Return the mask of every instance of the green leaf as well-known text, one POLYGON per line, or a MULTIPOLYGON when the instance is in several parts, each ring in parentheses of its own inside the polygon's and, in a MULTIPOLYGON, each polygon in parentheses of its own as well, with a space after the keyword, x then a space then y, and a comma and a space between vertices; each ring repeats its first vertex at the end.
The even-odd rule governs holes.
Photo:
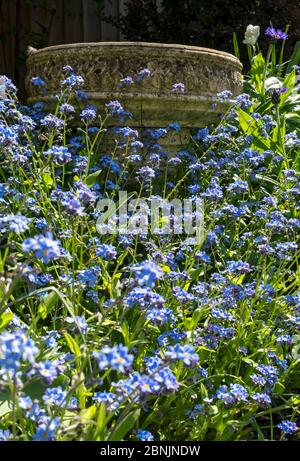
POLYGON ((98 177, 102 171, 101 169, 100 169, 96 171, 87 176, 85 183, 89 186, 91 186, 95 184, 98 178, 98 177))
POLYGON ((285 390, 285 386, 279 382, 277 382, 274 387, 274 394, 282 395, 283 394, 285 390))
POLYGON ((203 268, 200 267, 199 269, 191 270, 190 275, 192 281, 197 280, 199 276, 203 275, 204 271, 203 272, 203 268))
POLYGON ((13 313, 12 312, 8 310, 9 311, 3 312, 0 316, 0 330, 2 330, 10 321, 13 317, 13 313))
POLYGON ((185 317, 184 321, 184 325, 185 329, 189 331, 190 330, 193 328, 193 321, 192 317, 185 317))
POLYGON ((296 42, 292 55, 287 68, 287 73, 290 73, 294 65, 299 65, 300 61, 300 41, 296 42))
POLYGON ((207 315, 207 310, 202 308, 203 307, 197 307, 193 312, 192 317, 192 321, 191 323, 192 327, 191 329, 197 328, 196 327, 201 319, 202 319, 204 315, 207 315))
POLYGON ((251 78, 255 86, 259 92, 260 94, 262 90, 264 72, 265 68, 265 61, 262 55, 262 53, 258 53, 253 59, 253 63, 252 65, 250 75, 251 73, 251 78))
POLYGON ((216 405, 210 405, 208 410, 208 414, 211 416, 217 415, 219 413, 219 409, 218 408, 216 405))
POLYGON ((80 357, 81 356, 81 352, 79 347, 76 341, 69 333, 65 332, 64 335, 64 336, 71 351, 76 357, 80 357))
POLYGON ((254 137, 252 144, 257 147, 263 150, 266 150, 270 148, 270 141, 262 137, 259 132, 260 122, 256 122, 251 116, 241 109, 237 110, 240 125, 245 134, 249 135, 254 137))
POLYGON ((235 277, 233 277, 231 278, 232 282, 233 283, 237 285, 241 285, 245 277, 245 274, 242 274, 242 275, 235 277))
POLYGON ((44 298, 42 300, 38 308, 38 312, 42 319, 45 319, 50 313, 57 303, 59 299, 59 297, 56 292, 52 291, 51 293, 44 298))
POLYGON ((215 440, 218 441, 227 441, 231 439, 233 437, 234 433, 234 429, 230 424, 226 423, 225 426, 222 422, 217 428, 218 431, 215 440))
POLYGON ((254 119, 248 114, 241 109, 239 109, 238 112, 238 116, 241 128, 246 134, 250 128, 254 125, 254 119))
POLYGON ((100 405, 97 420, 97 433, 101 433, 105 426, 105 422, 106 418, 105 419, 106 413, 106 408, 104 403, 102 402, 100 405))
POLYGON ((170 273, 171 271, 170 267, 166 265, 161 264, 160 267, 161 268, 163 272, 170 273))
POLYGON ((1 403, 0 404, 0 417, 1 417, 10 412, 11 410, 12 412, 12 402, 8 400, 6 400, 1 403))
POLYGON ((126 416, 116 427, 109 439, 109 441, 122 441, 125 435, 131 430, 138 419, 140 414, 140 409, 133 411, 126 416))
POLYGON ((93 419, 96 413, 97 409, 95 405, 93 405, 88 408, 81 411, 80 414, 81 423, 83 424, 87 424, 91 422, 93 419))
POLYGON ((46 172, 42 174, 42 178, 46 186, 49 188, 52 186, 54 182, 51 175, 48 173, 46 172))
POLYGON ((282 88, 288 88, 288 90, 281 94, 281 96, 279 106, 280 107, 282 106, 290 95, 294 88, 296 83, 296 75, 295 70, 292 70, 285 78, 282 84, 282 88))
POLYGON ((272 51, 271 56, 271 58, 273 69, 275 69, 276 63, 276 49, 275 44, 272 44, 271 47, 272 51))
MULTIPOLYGON (((294 69, 288 74, 287 74, 282 84, 283 88, 286 87, 290 90, 292 90, 294 87, 296 83, 296 73, 294 69)), ((282 96, 281 100, 283 98, 282 96)))
POLYGON ((240 59, 240 55, 238 42, 236 33, 234 31, 233 34, 233 41, 234 53, 237 58, 240 59))
POLYGON ((130 339, 129 328, 128 324, 126 320, 123 320, 121 327, 121 328, 125 343, 126 346, 129 346, 130 344, 130 339))

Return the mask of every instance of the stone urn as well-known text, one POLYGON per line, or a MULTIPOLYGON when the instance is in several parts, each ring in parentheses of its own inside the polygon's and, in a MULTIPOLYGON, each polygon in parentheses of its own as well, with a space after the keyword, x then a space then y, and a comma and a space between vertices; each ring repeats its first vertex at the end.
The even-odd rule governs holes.
MULTIPOLYGON (((165 127, 177 121, 182 127, 180 138, 176 132, 164 142, 174 146, 183 142, 190 136, 190 129, 205 126, 220 119, 220 115, 226 111, 231 101, 221 101, 215 95, 224 90, 230 90, 234 97, 242 91, 242 65, 238 59, 230 54, 216 50, 192 46, 135 42, 101 42, 99 43, 84 43, 53 46, 38 50, 31 49, 27 62, 26 86, 29 103, 44 101, 49 105, 53 104, 54 96, 59 90, 60 81, 64 78, 63 67, 69 64, 84 80, 84 89, 88 95, 88 103, 99 107, 101 111, 105 111, 105 103, 111 100, 119 100, 125 109, 134 114, 131 121, 126 120, 125 124, 137 128, 154 128, 165 127), (135 84, 120 86, 120 79, 133 75, 145 68, 149 69, 152 75, 135 84), (47 92, 43 96, 39 89, 32 84, 31 77, 40 76, 46 83, 47 92), (172 91, 172 86, 177 83, 183 83, 185 87, 184 93, 172 91)), ((111 125, 121 125, 118 120, 109 119, 111 125)))

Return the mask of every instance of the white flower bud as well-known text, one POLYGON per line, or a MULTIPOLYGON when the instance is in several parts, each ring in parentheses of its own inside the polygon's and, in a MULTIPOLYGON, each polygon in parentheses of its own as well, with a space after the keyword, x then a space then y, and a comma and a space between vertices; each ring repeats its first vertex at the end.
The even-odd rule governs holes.
POLYGON ((250 24, 249 26, 248 24, 245 34, 245 38, 243 42, 244 44, 255 45, 260 34, 260 26, 254 26, 250 24))

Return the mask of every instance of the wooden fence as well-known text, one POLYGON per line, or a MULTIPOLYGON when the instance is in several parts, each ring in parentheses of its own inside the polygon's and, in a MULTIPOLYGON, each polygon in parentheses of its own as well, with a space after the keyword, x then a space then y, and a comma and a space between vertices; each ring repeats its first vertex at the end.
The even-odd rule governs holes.
POLYGON ((122 39, 118 30, 111 25, 101 21, 102 11, 107 15, 117 15, 124 10, 124 0, 0 0, 0 73, 9 76, 19 86, 21 95, 25 94, 23 85, 25 72, 26 49, 30 45, 37 48, 52 45, 66 43, 102 41, 118 41, 122 39), (104 9, 100 10, 103 3, 104 9))

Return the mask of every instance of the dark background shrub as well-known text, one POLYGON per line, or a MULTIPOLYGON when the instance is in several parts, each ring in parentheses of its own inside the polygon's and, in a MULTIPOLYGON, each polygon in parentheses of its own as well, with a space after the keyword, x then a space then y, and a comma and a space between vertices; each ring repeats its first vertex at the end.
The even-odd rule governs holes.
MULTIPOLYGON (((158 3, 154 0, 126 0, 125 5, 127 11, 123 15, 106 17, 107 21, 115 25, 128 40, 187 44, 214 48, 229 52, 233 52, 232 38, 233 32, 237 33, 240 45, 242 44, 245 30, 248 24, 261 25, 261 34, 259 42, 263 49, 268 46, 269 40, 264 34, 264 30, 272 23, 274 27, 283 29, 289 24, 289 39, 286 45, 286 57, 290 56, 296 41, 300 40, 300 2, 293 0, 249 0, 245 1, 237 0, 162 0, 158 3)), ((246 64, 246 47, 241 46, 241 58, 246 64)))

